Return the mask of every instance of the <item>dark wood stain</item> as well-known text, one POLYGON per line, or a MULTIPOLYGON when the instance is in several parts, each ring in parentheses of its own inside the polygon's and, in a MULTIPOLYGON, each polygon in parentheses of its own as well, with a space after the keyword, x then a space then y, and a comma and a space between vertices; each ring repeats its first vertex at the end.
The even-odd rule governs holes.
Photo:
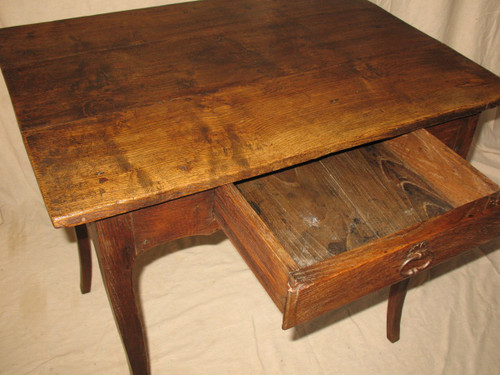
POLYGON ((2 29, 0 33, 0 63, 35 172, 51 218, 56 226, 71 226, 104 218, 294 165, 338 151, 475 114, 500 102, 500 79, 487 71, 368 2, 335 0, 322 2, 226 0, 208 2, 167 6, 2 29), (108 182, 102 185, 94 175, 99 170, 105 171, 108 182), (112 144, 113 155, 105 150, 112 144))
POLYGON ((0 29, 0 62, 30 159, 54 226, 77 226, 82 268, 82 292, 90 288, 89 242, 83 223, 87 223, 133 374, 150 374, 147 348, 133 276, 135 257, 158 244, 178 238, 224 230, 283 314, 283 329, 291 327, 392 283, 401 283, 391 291, 388 335, 396 341, 405 286, 402 268, 414 250, 424 248, 429 257, 417 261, 418 268, 430 267, 497 236, 500 228, 500 189, 467 164, 463 159, 421 128, 425 127, 465 158, 480 111, 500 104, 500 79, 457 53, 393 17, 368 1, 209 0, 11 28, 0 29))

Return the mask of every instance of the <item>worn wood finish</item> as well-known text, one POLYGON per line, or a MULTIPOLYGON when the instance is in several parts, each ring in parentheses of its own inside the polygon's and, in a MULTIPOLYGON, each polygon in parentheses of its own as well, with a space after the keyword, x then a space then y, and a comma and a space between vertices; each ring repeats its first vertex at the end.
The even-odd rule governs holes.
POLYGON ((408 278, 395 284, 391 285, 388 300, 386 328, 387 337, 393 344, 400 339, 400 324, 402 315, 402 311, 410 279, 408 278))
POLYGON ((132 212, 131 216, 134 223, 135 239, 135 244, 138 254, 155 246, 180 238, 197 235, 209 235, 220 229, 219 224, 215 218, 213 211, 214 199, 214 192, 213 190, 184 197, 151 207, 145 210, 141 210, 132 212))
POLYGON ((127 214, 92 223, 90 227, 104 283, 118 328, 126 351, 131 373, 149 375, 150 371, 146 337, 144 329, 133 276, 135 259, 136 259, 133 223, 129 214, 127 214))
POLYGON ((244 182, 236 185, 245 198, 300 267, 305 267, 358 247, 372 240, 386 236, 449 210, 453 207, 434 192, 427 182, 411 170, 400 160, 379 144, 339 153, 312 163, 272 174, 266 177, 244 182))
POLYGON ((379 240, 370 243, 362 247, 329 259, 305 269, 292 273, 291 285, 284 317, 283 327, 288 328, 340 307, 380 288, 398 282, 404 278, 399 271, 411 248, 421 243, 425 238, 434 255, 431 266, 436 265, 473 247, 489 241, 498 235, 500 223, 499 192, 457 208, 443 215, 379 240))
POLYGON ((427 183, 451 204, 455 206, 461 205, 480 198, 497 190, 498 186, 484 176, 462 158, 424 130, 420 130, 413 133, 399 137, 389 142, 385 142, 385 146, 417 174, 425 177, 427 183))
MULTIPOLYGON (((128 357, 131 373, 141 375, 150 373, 147 344, 136 287, 134 283, 134 266, 136 258, 153 247, 175 239, 190 236, 211 234, 220 228, 219 224, 214 215, 214 191, 207 191, 190 196, 184 197, 145 209, 116 216, 89 224, 90 236, 94 243, 104 283, 121 337, 128 357)), ((87 239, 85 226, 77 226, 78 239, 87 239)), ((87 271, 86 263, 82 263, 82 271, 87 271)), ((79 249, 86 250, 90 247, 83 247, 79 249)))
MULTIPOLYGON (((236 205, 226 202, 233 210, 233 230, 226 233, 230 238, 238 236, 237 246, 245 258, 260 257, 256 252, 261 251, 279 256, 273 249, 263 248, 256 250, 255 241, 244 242, 245 236, 240 228, 248 216, 259 219, 266 225, 258 231, 278 242, 278 246, 295 264, 289 264, 289 276, 283 324, 283 328, 289 328, 385 286, 396 283, 494 237, 500 232, 499 187, 480 174, 463 159, 423 129, 385 142, 374 144, 336 154, 300 166, 236 184, 238 191, 233 190, 232 201, 247 201, 236 205)), ((394 286, 389 310, 388 335, 393 338, 397 337, 404 290, 394 286)), ((284 287, 283 282, 274 289, 267 285, 274 300, 279 299, 284 287)), ((257 274, 265 272, 257 266, 257 274)), ((270 269, 264 261, 264 269, 270 269)))
POLYGON ((500 80, 485 70, 366 1, 291 1, 209 0, 200 2, 19 27, 0 30, 0 63, 35 172, 52 220, 56 226, 72 226, 159 203, 302 162, 354 146, 477 113, 500 102, 500 80))
MULTIPOLYGON (((440 125, 427 128, 429 132, 444 143, 451 149, 466 160, 478 122, 479 116, 471 116, 469 117, 448 122, 440 125)), ((409 279, 405 279, 395 284, 391 285, 389 294, 387 312, 387 338, 393 343, 399 340, 400 336, 400 326, 403 306, 407 291, 409 279)))
MULTIPOLYGON (((464 157, 479 111, 500 104, 500 79, 462 56, 402 22, 367 1, 209 0, 197 2, 17 27, 0 30, 0 62, 30 159, 54 226, 78 226, 88 222, 107 291, 133 374, 150 374, 147 347, 133 279, 135 258, 157 244, 188 235, 209 234, 221 227, 226 232, 284 315, 283 328, 288 328, 385 285, 392 284, 490 238, 499 231, 497 188, 443 150, 439 142, 426 143, 425 135, 409 137, 417 148, 407 153, 407 138, 391 147, 372 146, 338 158, 346 166, 341 174, 328 160, 320 162, 303 190, 307 202, 329 198, 326 207, 339 216, 332 220, 323 206, 327 225, 345 230, 334 239, 321 234, 321 251, 313 250, 317 224, 312 215, 296 236, 310 245, 304 254, 299 247, 289 251, 285 236, 273 233, 262 214, 265 205, 247 200, 233 183, 337 152, 427 127, 464 157), (336 199, 329 186, 323 184, 317 197, 307 192, 311 183, 327 178, 337 181, 336 199), (362 199, 370 185, 380 201, 371 206, 362 199), (439 167, 421 168, 415 160, 424 162, 435 157, 439 167), (438 172, 447 170, 445 181, 441 181, 438 172), (457 177, 460 186, 447 186, 457 177), (402 217, 392 213, 402 209, 402 217), (363 168, 355 169, 361 159, 363 168), (460 189, 470 183, 471 189, 460 189)), ((82 227, 77 227, 82 267, 82 292, 90 287, 88 244, 82 227)), ((266 191, 275 192, 300 180, 291 175, 266 191)), ((400 297, 396 297, 393 323, 397 323, 400 297)), ((293 212, 290 203, 282 199, 283 213, 293 212)))
POLYGON ((456 120, 442 124, 438 126, 428 127, 426 130, 444 143, 463 158, 466 159, 477 127, 479 116, 471 116, 465 118, 456 120))
POLYGON ((285 298, 289 273, 293 270, 298 269, 296 263, 262 221, 259 216, 232 184, 217 188, 214 208, 216 217, 225 233, 230 239, 271 297, 279 309, 283 312, 285 305, 285 298))
MULTIPOLYGON (((134 226, 135 256, 158 245, 184 237, 199 235, 210 235, 221 228, 213 213, 214 191, 212 190, 192 195, 137 211, 130 213, 129 217, 134 226)), ((78 246, 80 266, 80 287, 82 294, 90 292, 92 273, 90 246, 90 240, 86 225, 75 226, 78 246)))
POLYGON ((77 238, 78 251, 79 255, 80 271, 80 289, 82 294, 90 293, 91 287, 92 273, 91 250, 90 239, 88 233, 86 225, 79 225, 75 227, 75 231, 77 238))

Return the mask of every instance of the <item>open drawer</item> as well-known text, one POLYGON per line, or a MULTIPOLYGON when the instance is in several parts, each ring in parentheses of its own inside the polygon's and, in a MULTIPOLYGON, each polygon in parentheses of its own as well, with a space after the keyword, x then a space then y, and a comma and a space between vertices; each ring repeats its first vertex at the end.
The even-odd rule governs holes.
POLYGON ((342 152, 296 167, 219 188, 216 192, 215 213, 224 230, 284 315, 283 328, 289 328, 338 307, 385 286, 391 285, 493 238, 500 233, 500 189, 437 139, 423 129, 394 139, 342 152))

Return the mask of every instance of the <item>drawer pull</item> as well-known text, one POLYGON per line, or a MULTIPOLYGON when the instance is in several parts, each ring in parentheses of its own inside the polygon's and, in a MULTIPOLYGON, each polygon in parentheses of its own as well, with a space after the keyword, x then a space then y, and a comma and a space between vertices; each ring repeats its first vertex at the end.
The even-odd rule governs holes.
POLYGON ((399 270, 400 275, 405 277, 412 276, 425 269, 430 265, 434 258, 433 251, 429 250, 427 242, 424 241, 417 244, 410 249, 407 255, 405 260, 401 266, 399 270), (406 266, 412 263, 413 262, 422 261, 424 262, 413 267, 406 269, 406 266))

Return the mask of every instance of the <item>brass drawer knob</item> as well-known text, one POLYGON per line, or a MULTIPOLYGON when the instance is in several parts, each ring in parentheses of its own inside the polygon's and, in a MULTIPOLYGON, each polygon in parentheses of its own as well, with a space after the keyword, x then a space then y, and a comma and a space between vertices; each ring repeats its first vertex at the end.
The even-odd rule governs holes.
POLYGON ((400 275, 405 277, 412 276, 425 269, 429 267, 432 262, 434 258, 433 252, 429 249, 426 240, 413 246, 409 251, 404 261, 399 270, 400 275))

